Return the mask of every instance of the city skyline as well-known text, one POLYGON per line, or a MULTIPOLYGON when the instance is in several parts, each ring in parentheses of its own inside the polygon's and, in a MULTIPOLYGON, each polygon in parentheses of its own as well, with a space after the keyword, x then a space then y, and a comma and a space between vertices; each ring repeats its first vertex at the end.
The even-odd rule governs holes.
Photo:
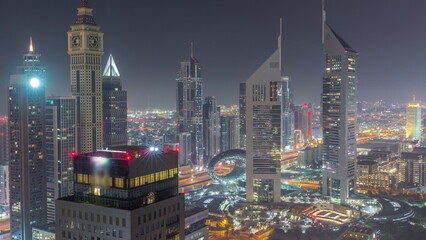
MULTIPOLYGON (((228 3, 221 1, 193 4, 191 0, 180 4, 165 1, 157 2, 119 4, 114 11, 105 9, 108 1, 100 2, 95 0, 90 3, 96 8, 95 12, 102 12, 96 19, 106 33, 105 54, 112 53, 121 64, 125 90, 129 90, 129 108, 135 109, 158 107, 173 109, 173 85, 178 62, 188 58, 189 42, 194 41, 195 53, 203 64, 205 75, 205 95, 217 96, 218 104, 228 105, 237 103, 238 84, 246 79, 250 73, 273 49, 269 47, 274 40, 271 36, 278 25, 276 20, 280 17, 284 17, 284 62, 288 63, 283 73, 292 77, 296 103, 309 102, 319 103, 322 66, 322 58, 321 47, 318 43, 321 29, 318 23, 318 7, 321 1, 270 1, 263 3, 257 1, 228 3), (177 8, 185 13, 187 4, 198 10, 186 17, 175 16, 171 9, 177 8), (123 24, 142 24, 133 32, 122 31, 123 24), (165 98, 148 93, 162 90, 171 93, 165 98), (245 8, 236 18, 230 10, 237 10, 241 5, 245 8), (229 83, 229 87, 221 92, 217 83, 229 83), (302 59, 306 61, 306 66, 311 66, 309 71, 300 67, 302 59), (171 42, 164 34, 171 34, 179 32, 171 42), (238 61, 242 68, 232 68, 232 61, 238 61), (190 24, 190 19, 196 19, 195 25, 190 24), (131 48, 122 46, 128 41, 131 48), (112 18, 113 14, 118 14, 119 18, 112 18), (154 18, 153 13, 157 13, 158 17, 154 18)), ((354 45, 359 46, 362 72, 359 77, 359 100, 389 100, 408 101, 409 97, 398 97, 416 94, 420 100, 423 96, 419 89, 423 86, 422 76, 426 74, 421 67, 426 61, 423 57, 421 44, 426 38, 416 27, 402 28, 406 26, 421 26, 425 20, 419 8, 395 1, 386 1, 386 9, 379 8, 382 1, 369 2, 365 1, 348 2, 330 1, 326 2, 330 13, 329 18, 334 24, 332 28, 351 39, 354 45), (411 11, 409 17, 393 19, 402 5, 411 11), (405 84, 398 89, 391 89, 392 83, 398 83, 402 78, 405 84), (372 43, 361 38, 360 34, 369 34, 372 43), (417 36, 410 42, 404 39, 403 35, 417 36), (339 10, 350 8, 355 10, 344 14, 339 10), (362 29, 357 26, 367 22, 371 25, 362 29), (405 61, 394 61, 395 54, 405 61), (397 43, 398 49, 389 51, 397 43)), ((11 21, 22 27, 12 29, 4 24, 4 29, 10 30, 13 34, 0 40, 2 51, 9 61, 1 60, 0 69, 2 79, 6 79, 14 65, 19 64, 19 58, 13 57, 22 53, 29 35, 33 35, 37 49, 44 54, 44 58, 49 69, 49 80, 55 83, 48 86, 47 95, 70 95, 68 65, 68 61, 64 52, 66 45, 64 32, 50 29, 67 29, 74 18, 76 1, 54 4, 43 1, 32 2, 22 1, 34 10, 24 16, 4 14, 0 18, 4 18, 1 24, 11 21), (58 10, 53 13, 43 12, 52 7, 58 10), (24 23, 30 20, 35 23, 27 27, 24 23), (43 28, 47 24, 53 28, 43 28)), ((0 113, 6 113, 5 103, 0 104, 0 113)), ((5 8, 16 9, 11 3, 5 3, 5 8)), ((6 86, 7 81, 2 80, 2 87, 6 86)))

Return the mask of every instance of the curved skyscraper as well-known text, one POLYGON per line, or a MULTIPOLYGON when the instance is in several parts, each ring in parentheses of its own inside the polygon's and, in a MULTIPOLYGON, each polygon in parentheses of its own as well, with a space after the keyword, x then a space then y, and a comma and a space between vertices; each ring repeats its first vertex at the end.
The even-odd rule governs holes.
POLYGON ((325 11, 323 11, 323 48, 326 59, 325 70, 323 77, 322 105, 323 109, 322 119, 323 129, 323 185, 322 187, 323 195, 328 196, 336 202, 345 203, 355 189, 356 147, 356 64, 357 52, 332 29, 325 21, 325 11))

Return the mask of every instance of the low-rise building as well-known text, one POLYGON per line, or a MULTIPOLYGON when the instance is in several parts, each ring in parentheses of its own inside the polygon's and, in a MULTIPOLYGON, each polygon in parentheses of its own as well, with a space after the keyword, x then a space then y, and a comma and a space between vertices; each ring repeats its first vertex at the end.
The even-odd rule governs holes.
POLYGON ((348 229, 336 240, 376 240, 380 239, 380 230, 376 229, 372 229, 363 227, 352 227, 348 229))
POLYGON ((207 240, 208 238, 208 225, 206 224, 208 220, 208 209, 196 207, 192 207, 194 208, 187 208, 185 211, 185 240, 207 240))

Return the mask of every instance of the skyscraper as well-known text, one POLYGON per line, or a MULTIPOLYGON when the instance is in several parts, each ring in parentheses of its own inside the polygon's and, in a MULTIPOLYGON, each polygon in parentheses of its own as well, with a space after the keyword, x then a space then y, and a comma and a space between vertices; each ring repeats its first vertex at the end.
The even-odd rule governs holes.
POLYGON ((0 165, 8 165, 9 163, 9 141, 8 136, 9 138, 8 123, 8 118, 6 117, 1 117, 0 120, 0 165))
POLYGON ((108 148, 127 145, 127 91, 123 90, 118 69, 115 63, 112 53, 109 58, 103 74, 102 92, 103 104, 103 120, 104 148, 108 148))
POLYGON ((76 102, 75 97, 49 97, 46 101, 46 129, 45 133, 46 139, 46 166, 47 188, 47 222, 51 223, 55 221, 55 200, 72 194, 74 189, 73 180, 73 171, 72 154, 76 152, 77 144, 77 139, 76 102))
POLYGON ((239 84, 239 111, 240 129, 240 148, 245 149, 246 145, 246 83, 244 82, 239 84))
POLYGON ((102 68, 103 42, 103 32, 100 31, 100 27, 95 24, 92 12, 94 10, 89 7, 88 0, 81 0, 76 21, 68 33, 68 53, 70 57, 71 89, 72 95, 77 98, 77 119, 78 153, 92 152, 103 147, 102 109, 102 68))
POLYGON ((281 92, 282 100, 282 143, 281 150, 286 151, 293 149, 294 122, 294 117, 292 107, 293 109, 293 94, 291 86, 290 77, 282 77, 282 88, 281 92))
POLYGON ((355 188, 356 154, 356 112, 357 108, 356 103, 356 66, 357 52, 332 29, 325 21, 325 11, 323 11, 323 45, 325 56, 325 72, 323 78, 322 105, 323 109, 322 119, 323 129, 323 183, 322 187, 323 195, 328 196, 341 203, 345 203, 355 188))
POLYGON ((35 53, 31 40, 29 52, 23 55, 23 65, 19 67, 17 75, 11 75, 8 91, 8 106, 10 138, 10 195, 11 217, 11 225, 12 239, 31 239, 32 233, 32 227, 46 224, 46 183, 45 160, 45 100, 46 68, 41 65, 41 54, 35 53))
POLYGON ((422 118, 421 113, 422 109, 419 103, 416 103, 415 99, 414 98, 413 103, 408 104, 406 111, 406 137, 407 139, 416 140, 420 140, 421 136, 421 126, 422 118))
POLYGON ((220 109, 217 105, 216 99, 212 96, 207 96, 203 105, 203 135, 204 157, 204 165, 207 165, 210 160, 216 155, 220 152, 220 109))
POLYGON ((176 96, 178 127, 178 133, 182 133, 187 132, 191 134, 191 165, 203 165, 203 139, 202 141, 203 123, 202 109, 203 101, 203 80, 201 74, 201 64, 193 55, 191 50, 191 56, 189 60, 181 62, 181 67, 178 73, 177 80, 177 92, 176 96))
POLYGON ((178 156, 179 162, 179 166, 185 166, 191 163, 192 155, 192 145, 191 134, 187 132, 177 133, 177 138, 179 145, 179 152, 178 156))
POLYGON ((313 109, 312 104, 308 103, 304 103, 302 106, 298 106, 294 108, 294 129, 296 130, 300 130, 301 134, 301 138, 299 142, 295 144, 299 143, 308 144, 312 141, 313 137, 312 131, 313 129, 313 109))
POLYGON ((278 39, 278 48, 251 76, 246 82, 246 112, 247 144, 246 148, 247 160, 247 178, 246 183, 247 193, 246 197, 248 201, 253 202, 267 203, 272 202, 280 202, 281 192, 280 166, 281 146, 281 98, 280 94, 282 85, 281 80, 281 33, 278 39))
POLYGON ((240 123, 239 118, 238 116, 234 116, 230 115, 232 116, 221 116, 220 119, 220 125, 221 123, 220 132, 221 132, 220 137, 220 152, 223 152, 229 150, 235 149, 239 149, 240 147, 240 123))
POLYGON ((9 156, 10 152, 9 147, 9 139, 8 120, 7 116, 0 118, 0 210, 7 213, 9 212, 9 156))
POLYGON ((56 239, 126 239, 130 240, 143 239, 184 239, 185 229, 184 218, 184 197, 178 193, 178 160, 176 151, 165 151, 152 149, 145 147, 122 146, 108 150, 103 150, 92 153, 77 155, 74 159, 74 195, 59 199, 56 203, 56 217, 61 220, 56 222, 56 239))

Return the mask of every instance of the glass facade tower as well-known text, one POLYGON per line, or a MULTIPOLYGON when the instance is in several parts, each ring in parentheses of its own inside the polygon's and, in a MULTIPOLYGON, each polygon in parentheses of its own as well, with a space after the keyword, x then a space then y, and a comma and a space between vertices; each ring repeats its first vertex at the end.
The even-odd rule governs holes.
POLYGON ((55 221, 55 200, 59 198, 73 194, 73 174, 72 153, 76 151, 77 147, 76 120, 76 101, 74 97, 49 97, 46 101, 46 129, 45 133, 46 137, 46 166, 47 188, 47 220, 49 224, 55 221))
POLYGON ((281 72, 281 33, 278 39, 278 48, 251 76, 246 82, 245 86, 246 94, 246 128, 247 140, 246 151, 247 163, 246 174, 247 178, 246 183, 247 194, 246 197, 249 202, 267 203, 280 202, 281 192, 281 145, 282 135, 281 118, 282 112, 281 95, 282 91, 281 72))
POLYGON ((201 63, 195 58, 191 55, 189 60, 181 62, 181 67, 176 80, 177 84, 176 104, 178 127, 178 134, 187 132, 191 134, 190 155, 188 155, 188 159, 180 159, 179 162, 198 166, 202 166, 204 154, 203 147, 203 102, 203 79, 201 73, 201 63))
POLYGON ((105 69, 103 75, 102 89, 103 107, 103 122, 104 148, 108 148, 127 145, 127 91, 123 90, 120 78, 120 74, 114 60, 113 56, 110 55, 105 69))
POLYGON ((412 140, 420 140, 421 136, 421 132, 422 112, 421 114, 422 108, 419 103, 411 103, 407 105, 406 114, 406 138, 412 140))
POLYGON ((332 197, 331 199, 344 204, 350 196, 355 191, 356 151, 356 113, 357 109, 356 100, 356 68, 357 52, 334 31, 329 25, 325 23, 325 11, 324 13, 323 26, 324 34, 323 44, 326 62, 323 80, 322 102, 323 112, 322 116, 323 134, 323 183, 322 187, 323 195, 332 197))
POLYGON ((23 55, 23 65, 18 68, 18 74, 11 76, 8 91, 8 102, 10 149, 10 191, 11 231, 12 239, 32 239, 32 227, 40 226, 46 224, 46 180, 45 163, 46 147, 44 131, 45 131, 45 97, 46 75, 46 68, 41 65, 41 54, 35 53, 31 42, 29 52, 23 55))

